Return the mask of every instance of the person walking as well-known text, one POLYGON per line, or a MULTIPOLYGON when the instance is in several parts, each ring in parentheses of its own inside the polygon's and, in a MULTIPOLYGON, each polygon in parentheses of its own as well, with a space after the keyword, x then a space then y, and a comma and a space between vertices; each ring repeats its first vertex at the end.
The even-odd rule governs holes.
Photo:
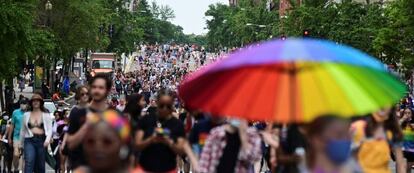
POLYGON ((261 159, 261 141, 258 131, 253 127, 249 128, 246 121, 231 119, 229 124, 225 124, 212 129, 206 141, 201 155, 199 172, 204 173, 247 173, 252 171, 253 164, 261 159))
POLYGON ((95 120, 90 122, 91 124, 89 129, 82 143, 85 153, 85 157, 87 162, 87 166, 79 170, 75 173, 129 173, 127 161, 129 152, 130 127, 128 121, 115 110, 108 110, 99 115, 95 114, 95 120))
POLYGON ((25 113, 23 118, 21 132, 22 139, 21 142, 23 144, 24 164, 24 172, 27 173, 34 173, 32 172, 41 173, 45 173, 45 160, 47 149, 51 141, 52 133, 52 120, 45 107, 43 99, 40 93, 35 93, 32 97, 29 103, 30 105, 30 111, 25 113))
POLYGON ((308 166, 307 171, 310 173, 326 173, 330 172, 341 173, 349 173, 353 171, 349 168, 346 163, 348 162, 351 155, 351 137, 349 133, 349 129, 350 123, 344 119, 338 117, 333 115, 326 115, 317 118, 310 123, 306 128, 306 135, 309 146, 308 146, 306 155, 307 155, 306 162, 308 166))
POLYGON ((12 163, 13 163, 14 172, 17 172, 22 169, 18 167, 21 161, 21 156, 22 150, 21 152, 22 147, 21 138, 25 138, 20 133, 23 122, 24 113, 25 113, 28 108, 28 101, 26 98, 22 98, 19 102, 20 108, 14 111, 12 115, 11 123, 8 135, 8 141, 10 146, 13 147, 13 159, 12 163))
POLYGON ((411 109, 409 108, 405 108, 401 110, 402 116, 400 120, 400 124, 402 128, 403 136, 403 155, 407 162, 407 172, 411 172, 412 166, 414 166, 414 124, 413 113, 411 109))
POLYGON ((71 110, 69 117, 69 123, 66 144, 68 148, 69 152, 69 158, 70 164, 71 169, 75 170, 86 164, 86 162, 84 159, 84 153, 81 144, 90 126, 90 123, 88 123, 88 114, 95 113, 101 114, 103 112, 109 109, 107 98, 111 90, 112 86, 112 82, 107 75, 103 74, 98 74, 92 78, 91 84, 90 93, 84 88, 78 90, 78 106, 71 110), (89 104, 85 104, 89 98, 89 94, 91 97, 91 101, 89 104))
POLYGON ((353 137, 352 147, 355 154, 354 154, 363 172, 372 173, 392 173, 389 164, 391 160, 391 152, 394 153, 397 173, 406 173, 406 164, 403 155, 402 148, 403 134, 394 114, 396 112, 389 108, 385 108, 372 114, 365 119, 354 122, 351 126, 351 130, 353 137))
POLYGON ((171 92, 162 89, 158 94, 157 109, 157 115, 146 115, 139 121, 138 128, 135 137, 135 148, 139 151, 141 151, 139 161, 140 170, 141 168, 145 172, 159 172, 170 173, 177 172, 177 158, 178 154, 184 155, 185 151, 184 145, 185 146, 187 142, 185 136, 184 126, 181 121, 172 115, 173 111, 173 97, 171 92))

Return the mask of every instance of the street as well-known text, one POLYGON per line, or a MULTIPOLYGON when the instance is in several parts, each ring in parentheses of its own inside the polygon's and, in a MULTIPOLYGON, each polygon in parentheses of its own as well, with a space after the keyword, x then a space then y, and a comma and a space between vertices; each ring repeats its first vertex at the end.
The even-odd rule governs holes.
MULTIPOLYGON (((312 173, 341 172, 395 173, 409 173, 414 167, 414 66, 414 0, 176 0, 116 0, 61 1, 57 0, 27 1, 9 1, 2 2, 0 9, 0 97, 1 101, 0 134, 3 142, 16 140, 13 153, 6 147, 0 148, 0 157, 10 165, 20 154, 19 148, 24 147, 25 170, 38 173, 55 171, 45 163, 44 149, 64 145, 63 151, 56 154, 57 158, 68 157, 66 164, 73 169, 57 168, 58 172, 101 173, 199 172, 206 173, 275 173, 308 172, 312 173), (17 142, 24 140, 24 146, 17 142)), ((0 173, 12 171, 8 168, 1 163, 0 173)))

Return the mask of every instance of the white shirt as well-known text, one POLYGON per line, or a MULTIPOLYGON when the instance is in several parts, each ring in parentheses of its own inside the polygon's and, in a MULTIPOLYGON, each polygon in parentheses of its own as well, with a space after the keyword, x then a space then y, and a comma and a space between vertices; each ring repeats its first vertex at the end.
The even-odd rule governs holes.
MULTIPOLYGON (((24 142, 24 139, 33 137, 33 133, 32 132, 28 126, 29 121, 31 113, 32 112, 26 112, 25 114, 24 112, 23 120, 22 122, 24 123, 21 129, 20 136, 23 136, 23 138, 21 138, 21 143, 23 146, 24 142)), ((45 133, 46 139, 45 141, 50 141, 52 136, 52 120, 49 114, 47 113, 43 113, 42 115, 42 119, 45 133)))

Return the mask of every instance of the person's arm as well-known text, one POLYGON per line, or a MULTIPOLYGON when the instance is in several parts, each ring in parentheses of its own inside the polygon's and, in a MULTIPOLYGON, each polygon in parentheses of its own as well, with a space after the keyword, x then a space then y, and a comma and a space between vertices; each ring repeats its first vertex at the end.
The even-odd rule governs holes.
POLYGON ((44 142, 44 147, 48 147, 51 141, 52 135, 52 120, 47 113, 43 113, 44 122, 45 126, 45 130, 46 140, 44 142))
POLYGON ((270 146, 274 148, 278 148, 279 146, 279 138, 277 136, 265 131, 264 131, 262 132, 261 133, 262 137, 264 142, 270 146))
POLYGON ((12 145, 12 137, 15 125, 14 126, 15 122, 15 118, 16 118, 14 111, 11 118, 11 121, 8 133, 6 133, 8 141, 9 144, 12 145))
POLYGON ((12 146, 13 145, 12 136, 14 129, 14 123, 12 122, 9 127, 7 133, 6 133, 8 141, 8 144, 12 146))
POLYGON ((139 130, 136 132, 135 139, 135 148, 140 151, 144 150, 147 147, 154 142, 156 137, 154 136, 152 136, 146 139, 142 139, 144 138, 144 132, 143 130, 139 130))
POLYGON ((400 147, 394 147, 393 150, 395 155, 396 169, 397 173, 406 173, 407 170, 406 167, 407 164, 405 159, 403 155, 402 148, 400 147))
MULTIPOLYGON (((76 109, 72 109, 72 110, 69 117, 69 124, 67 136, 67 145, 70 150, 72 150, 76 148, 76 147, 80 145, 90 126, 89 122, 87 121, 75 132, 74 128, 74 124, 79 124, 79 123, 76 116, 75 118, 75 114, 74 110, 76 109)), ((75 112, 78 113, 80 112, 75 112)))
POLYGON ((80 145, 90 126, 89 123, 86 123, 82 125, 82 126, 76 133, 72 134, 67 134, 67 142, 68 148, 72 150, 76 148, 76 147, 80 145))
POLYGON ((184 145, 187 143, 188 143, 185 138, 181 137, 178 138, 176 143, 174 143, 172 139, 166 138, 165 137, 164 142, 166 142, 176 154, 181 155, 182 155, 186 154, 184 145))
POLYGON ((199 172, 199 166, 197 157, 195 155, 192 150, 190 145, 188 141, 187 140, 184 144, 183 149, 185 153, 188 157, 193 168, 193 172, 199 172))
POLYGON ((20 139, 19 143, 20 142, 19 146, 22 147, 23 147, 25 138, 25 134, 27 129, 26 128, 26 114, 30 114, 30 112, 28 112, 24 114, 22 119, 20 133, 20 139))

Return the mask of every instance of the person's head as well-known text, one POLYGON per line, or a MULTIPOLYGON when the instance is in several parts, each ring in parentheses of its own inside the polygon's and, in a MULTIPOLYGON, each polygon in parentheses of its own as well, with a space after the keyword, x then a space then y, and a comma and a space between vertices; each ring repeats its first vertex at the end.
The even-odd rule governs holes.
POLYGON ((90 89, 92 100, 96 102, 105 102, 110 91, 112 86, 112 82, 106 74, 98 73, 98 74, 94 76, 94 77, 91 81, 91 89, 90 89))
POLYGON ((125 99, 123 97, 121 100, 120 98, 119 104, 121 105, 125 105, 125 99))
POLYGON ((401 142, 403 137, 403 135, 400 126, 398 122, 397 117, 395 114, 396 112, 394 107, 390 108, 384 109, 372 114, 371 116, 368 116, 367 120, 366 131, 365 129, 367 137, 372 137, 377 128, 381 126, 387 131, 389 131, 393 134, 391 140, 394 142, 401 142))
POLYGON ((309 164, 310 168, 314 168, 316 162, 325 162, 335 166, 339 166, 346 162, 350 156, 351 144, 349 129, 350 124, 347 120, 331 115, 326 115, 315 119, 307 126, 306 133, 310 147, 308 153, 309 164), (323 160, 316 160, 321 159, 323 160))
POLYGON ((404 118, 409 121, 410 119, 411 121, 413 117, 413 113, 411 109, 410 108, 406 108, 402 110, 402 116, 401 114, 402 118, 404 118))
POLYGON ((112 110, 108 110, 99 115, 91 115, 92 127, 88 130, 82 143, 88 165, 93 171, 91 172, 104 172, 113 171, 117 170, 122 169, 122 163, 126 163, 128 156, 128 146, 130 134, 130 127, 128 121, 121 116, 117 111, 112 110))
POLYGON ((171 92, 167 90, 160 90, 158 93, 157 102, 157 106, 158 114, 160 117, 161 118, 166 118, 172 114, 173 110, 173 97, 172 92, 171 92))
POLYGON ((88 86, 81 86, 77 88, 75 94, 75 100, 80 104, 84 104, 88 103, 90 99, 89 90, 87 87, 88 86))
POLYGON ((375 121, 379 123, 382 123, 389 119, 389 117, 391 113, 391 108, 384 108, 378 111, 373 113, 372 115, 375 121))
POLYGON ((53 115, 54 115, 55 120, 60 120, 64 119, 64 112, 62 111, 56 110, 53 115))
POLYGON ((47 112, 46 108, 44 106, 44 101, 42 95, 39 93, 34 93, 30 101, 29 102, 30 107, 30 111, 37 110, 41 110, 43 112, 47 112))
POLYGON ((20 98, 19 105, 21 110, 26 111, 28 108, 28 100, 26 98, 22 98, 21 100, 20 98))
POLYGON ((144 107, 146 103, 144 98, 142 95, 138 94, 133 94, 127 97, 127 103, 124 110, 124 113, 128 113, 132 118, 133 119, 138 118, 141 114, 141 112, 144 107))
POLYGON ((19 99, 19 101, 25 98, 24 95, 20 94, 19 97, 18 101, 19 99))

